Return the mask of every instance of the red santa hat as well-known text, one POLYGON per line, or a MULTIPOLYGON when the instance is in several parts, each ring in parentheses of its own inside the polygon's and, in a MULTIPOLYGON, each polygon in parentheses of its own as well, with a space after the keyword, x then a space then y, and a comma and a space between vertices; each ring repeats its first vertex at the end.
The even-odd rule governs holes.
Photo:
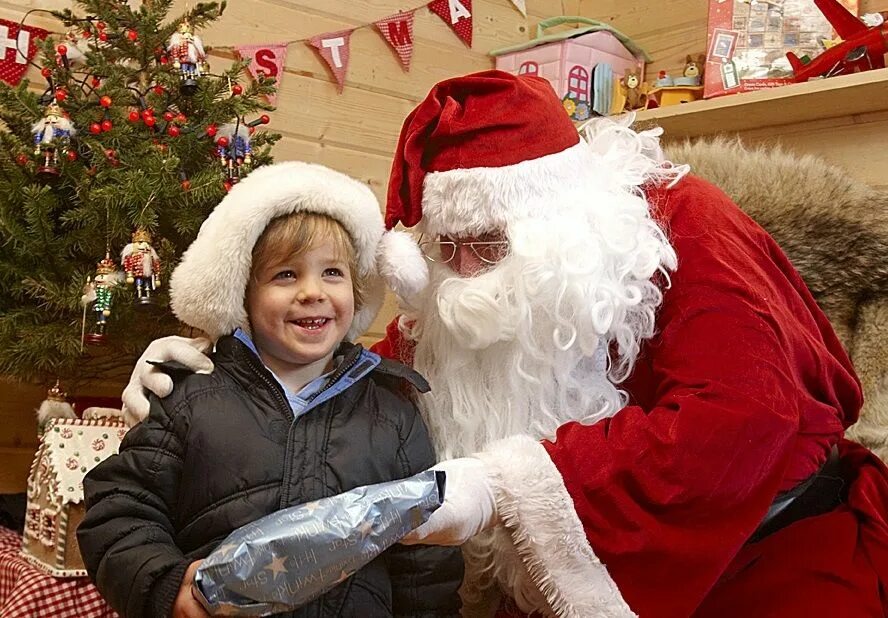
POLYGON ((170 305, 178 319, 215 337, 230 333, 238 327, 249 328, 244 300, 252 265, 252 251, 261 234, 274 218, 296 212, 310 212, 326 215, 339 222, 350 236, 356 253, 358 274, 367 280, 368 292, 363 306, 357 309, 348 338, 355 338, 367 329, 381 307, 384 291, 376 266, 376 256, 384 228, 379 204, 371 190, 364 184, 346 175, 320 165, 298 162, 285 162, 258 168, 233 187, 231 191, 205 220, 196 239, 184 254, 170 281, 170 305))
MULTIPOLYGON (((409 228, 420 223, 428 235, 468 236, 507 228, 508 223, 528 217, 546 217, 544 210, 563 200, 577 200, 578 176, 587 159, 580 137, 548 81, 534 76, 517 76, 493 70, 444 81, 436 85, 406 120, 402 128, 390 176, 385 223, 389 230, 399 223, 409 228)), ((409 295, 424 287, 428 276, 425 264, 415 262, 419 249, 411 249, 404 235, 388 232, 381 248, 380 270, 398 294, 409 295)))

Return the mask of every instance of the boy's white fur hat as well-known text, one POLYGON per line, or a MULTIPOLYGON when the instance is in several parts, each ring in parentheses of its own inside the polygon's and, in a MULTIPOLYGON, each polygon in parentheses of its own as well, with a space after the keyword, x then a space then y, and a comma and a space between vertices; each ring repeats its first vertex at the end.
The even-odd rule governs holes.
POLYGON ((367 186, 346 175, 320 165, 293 161, 264 166, 254 171, 234 187, 203 223, 196 239, 184 254, 170 281, 170 302, 172 310, 179 320, 203 331, 214 338, 233 332, 237 327, 249 329, 245 306, 245 294, 251 271, 253 247, 273 218, 300 211, 327 215, 338 221, 351 236, 356 252, 359 275, 368 281, 364 305, 357 310, 347 337, 352 340, 367 329, 380 309, 384 293, 383 282, 377 274, 376 251, 384 230, 382 215, 377 199, 367 186))

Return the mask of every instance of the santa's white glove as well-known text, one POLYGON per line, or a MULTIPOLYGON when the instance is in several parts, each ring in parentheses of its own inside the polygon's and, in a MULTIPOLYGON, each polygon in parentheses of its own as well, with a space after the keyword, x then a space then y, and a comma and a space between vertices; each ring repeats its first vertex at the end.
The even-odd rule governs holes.
POLYGON ((446 475, 445 499, 440 508, 433 513, 428 521, 407 535, 401 542, 405 544, 421 544, 454 546, 461 545, 480 532, 494 526, 498 520, 496 503, 485 465, 481 460, 470 457, 445 461, 436 465, 431 469, 444 471, 446 475))
POLYGON ((148 361, 158 362, 177 361, 197 373, 208 374, 214 370, 213 362, 204 354, 212 349, 212 342, 204 337, 191 339, 177 336, 168 336, 151 342, 138 360, 128 383, 121 396, 123 404, 122 411, 125 422, 130 426, 137 424, 148 416, 150 406, 147 396, 146 389, 163 398, 173 391, 173 379, 148 361))

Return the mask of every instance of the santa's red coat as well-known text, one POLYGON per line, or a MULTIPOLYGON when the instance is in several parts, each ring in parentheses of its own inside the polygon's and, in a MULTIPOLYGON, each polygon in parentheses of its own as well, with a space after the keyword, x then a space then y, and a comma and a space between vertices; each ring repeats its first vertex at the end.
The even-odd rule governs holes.
MULTIPOLYGON (((862 400, 859 384, 846 353, 800 277, 774 241, 713 185, 689 176, 670 189, 657 188, 647 191, 652 210, 680 258, 658 315, 656 336, 644 346, 631 379, 625 385, 632 402, 612 418, 589 426, 569 422, 538 450, 551 460, 525 466, 516 459, 527 449, 516 442, 513 462, 507 462, 508 444, 487 460, 503 464, 496 481, 499 502, 531 574, 555 611, 563 615, 621 616, 594 609, 607 594, 578 582, 574 576, 600 559, 630 609, 642 617, 739 617, 888 616, 888 470, 869 450, 843 439, 843 430, 856 421, 862 400), (838 445, 848 492, 847 502, 828 514, 800 520, 757 543, 746 543, 778 493, 790 489, 819 469, 833 445, 838 445), (538 483, 539 469, 556 469, 569 513, 534 513, 535 505, 552 504, 552 487, 538 483), (589 543, 585 549, 549 547, 575 531, 589 543), (535 486, 551 495, 534 496, 535 486)), ((387 338, 375 346, 376 352, 410 362, 411 350, 392 323, 387 338)), ((501 616, 524 615, 502 610, 501 616)))

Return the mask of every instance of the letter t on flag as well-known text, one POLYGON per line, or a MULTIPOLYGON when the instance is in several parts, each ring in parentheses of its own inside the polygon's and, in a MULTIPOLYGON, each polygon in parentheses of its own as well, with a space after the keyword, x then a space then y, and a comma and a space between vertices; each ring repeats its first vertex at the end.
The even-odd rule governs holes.
POLYGON ((472 0, 434 0, 427 5, 428 9, 440 17, 444 22, 448 24, 461 40, 462 40, 471 48, 472 42, 473 25, 472 6, 472 0))
POLYGON ((373 23, 381 34, 397 54, 404 70, 409 72, 414 42, 413 35, 414 11, 409 12, 400 12, 373 23))
POLYGON ((338 84, 338 93, 342 92, 349 61, 349 41, 353 30, 345 30, 318 35, 309 39, 309 44, 316 48, 318 52, 331 69, 338 84))

